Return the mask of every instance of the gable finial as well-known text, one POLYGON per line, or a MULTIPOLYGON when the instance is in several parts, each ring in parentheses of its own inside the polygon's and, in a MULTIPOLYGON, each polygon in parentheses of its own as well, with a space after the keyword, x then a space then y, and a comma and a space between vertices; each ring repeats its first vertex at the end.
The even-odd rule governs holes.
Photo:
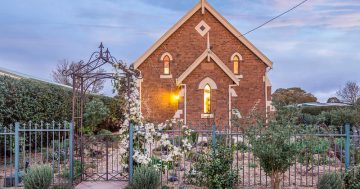
POLYGON ((205 14, 205 0, 200 0, 201 2, 202 14, 205 14))

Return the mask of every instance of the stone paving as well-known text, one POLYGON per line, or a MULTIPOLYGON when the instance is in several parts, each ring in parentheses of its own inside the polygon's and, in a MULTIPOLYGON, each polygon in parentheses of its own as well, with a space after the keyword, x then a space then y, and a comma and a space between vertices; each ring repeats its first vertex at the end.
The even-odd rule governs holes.
POLYGON ((74 188, 77 189, 124 189, 127 185, 129 183, 122 181, 116 181, 108 182, 102 181, 99 181, 95 182, 82 182, 74 188))

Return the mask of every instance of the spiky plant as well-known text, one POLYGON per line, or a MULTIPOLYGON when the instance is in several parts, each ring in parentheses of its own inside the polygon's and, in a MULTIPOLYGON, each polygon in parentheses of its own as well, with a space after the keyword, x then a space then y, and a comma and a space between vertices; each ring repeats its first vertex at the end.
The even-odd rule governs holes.
POLYGON ((52 170, 50 166, 48 165, 36 165, 32 167, 31 167, 24 177, 24 188, 27 189, 47 189, 50 187, 52 180, 52 170))
POLYGON ((136 168, 133 175, 133 179, 129 188, 134 189, 157 189, 160 185, 160 173, 154 167, 145 165, 143 165, 141 166, 136 168))
POLYGON ((318 189, 341 189, 343 185, 343 183, 342 179, 341 174, 334 172, 328 172, 330 173, 326 173, 321 176, 318 181, 317 186, 318 189))

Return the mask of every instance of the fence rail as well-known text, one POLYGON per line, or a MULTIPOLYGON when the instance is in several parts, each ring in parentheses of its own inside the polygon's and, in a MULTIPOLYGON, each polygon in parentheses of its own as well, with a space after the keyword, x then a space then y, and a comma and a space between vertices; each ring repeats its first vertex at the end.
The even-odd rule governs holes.
POLYGON ((60 123, 35 123, 29 122, 24 124, 16 123, 7 127, 0 125, 0 150, 4 153, 0 153, 0 165, 3 164, 0 168, 0 184, 5 187, 18 186, 22 184, 23 176, 31 166, 39 164, 49 164, 52 168, 53 184, 57 184, 71 182, 73 177, 73 163, 72 159, 73 155, 73 128, 72 124, 68 122, 60 123))

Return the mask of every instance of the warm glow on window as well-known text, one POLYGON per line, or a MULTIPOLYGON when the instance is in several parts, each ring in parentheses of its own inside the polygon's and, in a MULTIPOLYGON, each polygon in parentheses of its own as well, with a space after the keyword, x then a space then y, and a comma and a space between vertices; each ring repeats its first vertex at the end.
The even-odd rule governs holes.
POLYGON ((204 113, 211 113, 211 103, 210 105, 211 101, 211 89, 209 85, 210 84, 206 84, 204 88, 204 113))
POLYGON ((167 54, 163 59, 164 69, 164 74, 170 74, 170 58, 167 54))
POLYGON ((238 56, 234 56, 233 60, 233 64, 234 68, 233 66, 234 71, 233 69, 234 74, 239 74, 239 57, 238 56))

